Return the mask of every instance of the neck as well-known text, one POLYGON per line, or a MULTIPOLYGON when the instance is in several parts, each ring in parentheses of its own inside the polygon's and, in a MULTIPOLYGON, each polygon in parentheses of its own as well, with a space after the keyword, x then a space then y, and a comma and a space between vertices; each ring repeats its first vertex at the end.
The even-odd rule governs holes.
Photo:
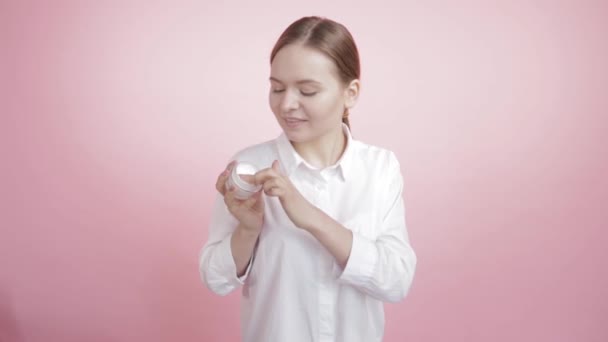
POLYGON ((313 166, 319 168, 324 168, 335 164, 341 157, 346 147, 347 140, 341 125, 337 128, 330 131, 314 140, 308 142, 298 143, 292 142, 293 147, 304 160, 313 166))

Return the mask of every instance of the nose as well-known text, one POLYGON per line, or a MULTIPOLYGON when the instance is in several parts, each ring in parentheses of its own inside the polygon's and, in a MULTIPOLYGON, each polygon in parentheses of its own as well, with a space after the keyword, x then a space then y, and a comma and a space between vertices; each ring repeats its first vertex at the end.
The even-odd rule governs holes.
POLYGON ((299 100, 298 96, 291 91, 286 90, 283 94, 280 105, 282 113, 283 112, 290 112, 296 109, 298 109, 299 105, 299 100))

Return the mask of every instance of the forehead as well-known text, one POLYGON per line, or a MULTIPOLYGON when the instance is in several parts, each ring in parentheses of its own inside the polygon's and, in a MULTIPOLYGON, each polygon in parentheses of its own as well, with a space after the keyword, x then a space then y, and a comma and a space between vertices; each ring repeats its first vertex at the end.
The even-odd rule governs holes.
POLYGON ((330 83, 338 81, 337 69, 332 59, 316 49, 297 44, 292 44, 284 47, 277 53, 271 65, 271 77, 289 83, 305 79, 312 79, 324 83, 330 83))

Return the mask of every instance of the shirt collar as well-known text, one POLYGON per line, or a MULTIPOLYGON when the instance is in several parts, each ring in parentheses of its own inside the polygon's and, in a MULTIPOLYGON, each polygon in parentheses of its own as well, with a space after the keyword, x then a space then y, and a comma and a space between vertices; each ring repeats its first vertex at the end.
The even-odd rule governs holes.
MULTIPOLYGON (((294 148, 284 132, 277 138, 278 151, 283 169, 287 176, 291 175, 296 169, 302 165, 306 166, 309 170, 317 170, 317 169, 304 160, 294 148)), ((327 168, 338 168, 342 180, 346 181, 351 173, 351 169, 353 149, 352 143, 353 141, 350 130, 346 124, 342 123, 342 128, 346 138, 346 147, 340 159, 333 165, 327 168)))

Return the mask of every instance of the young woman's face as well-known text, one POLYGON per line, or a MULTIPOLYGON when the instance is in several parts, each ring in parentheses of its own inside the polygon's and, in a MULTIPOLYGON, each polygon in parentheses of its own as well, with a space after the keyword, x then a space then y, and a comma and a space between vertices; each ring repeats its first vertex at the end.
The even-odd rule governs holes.
POLYGON ((345 106, 345 87, 339 79, 337 68, 330 58, 315 49, 296 44, 284 46, 276 55, 271 65, 269 104, 281 127, 291 141, 298 142, 306 142, 314 140, 340 127, 345 106))

